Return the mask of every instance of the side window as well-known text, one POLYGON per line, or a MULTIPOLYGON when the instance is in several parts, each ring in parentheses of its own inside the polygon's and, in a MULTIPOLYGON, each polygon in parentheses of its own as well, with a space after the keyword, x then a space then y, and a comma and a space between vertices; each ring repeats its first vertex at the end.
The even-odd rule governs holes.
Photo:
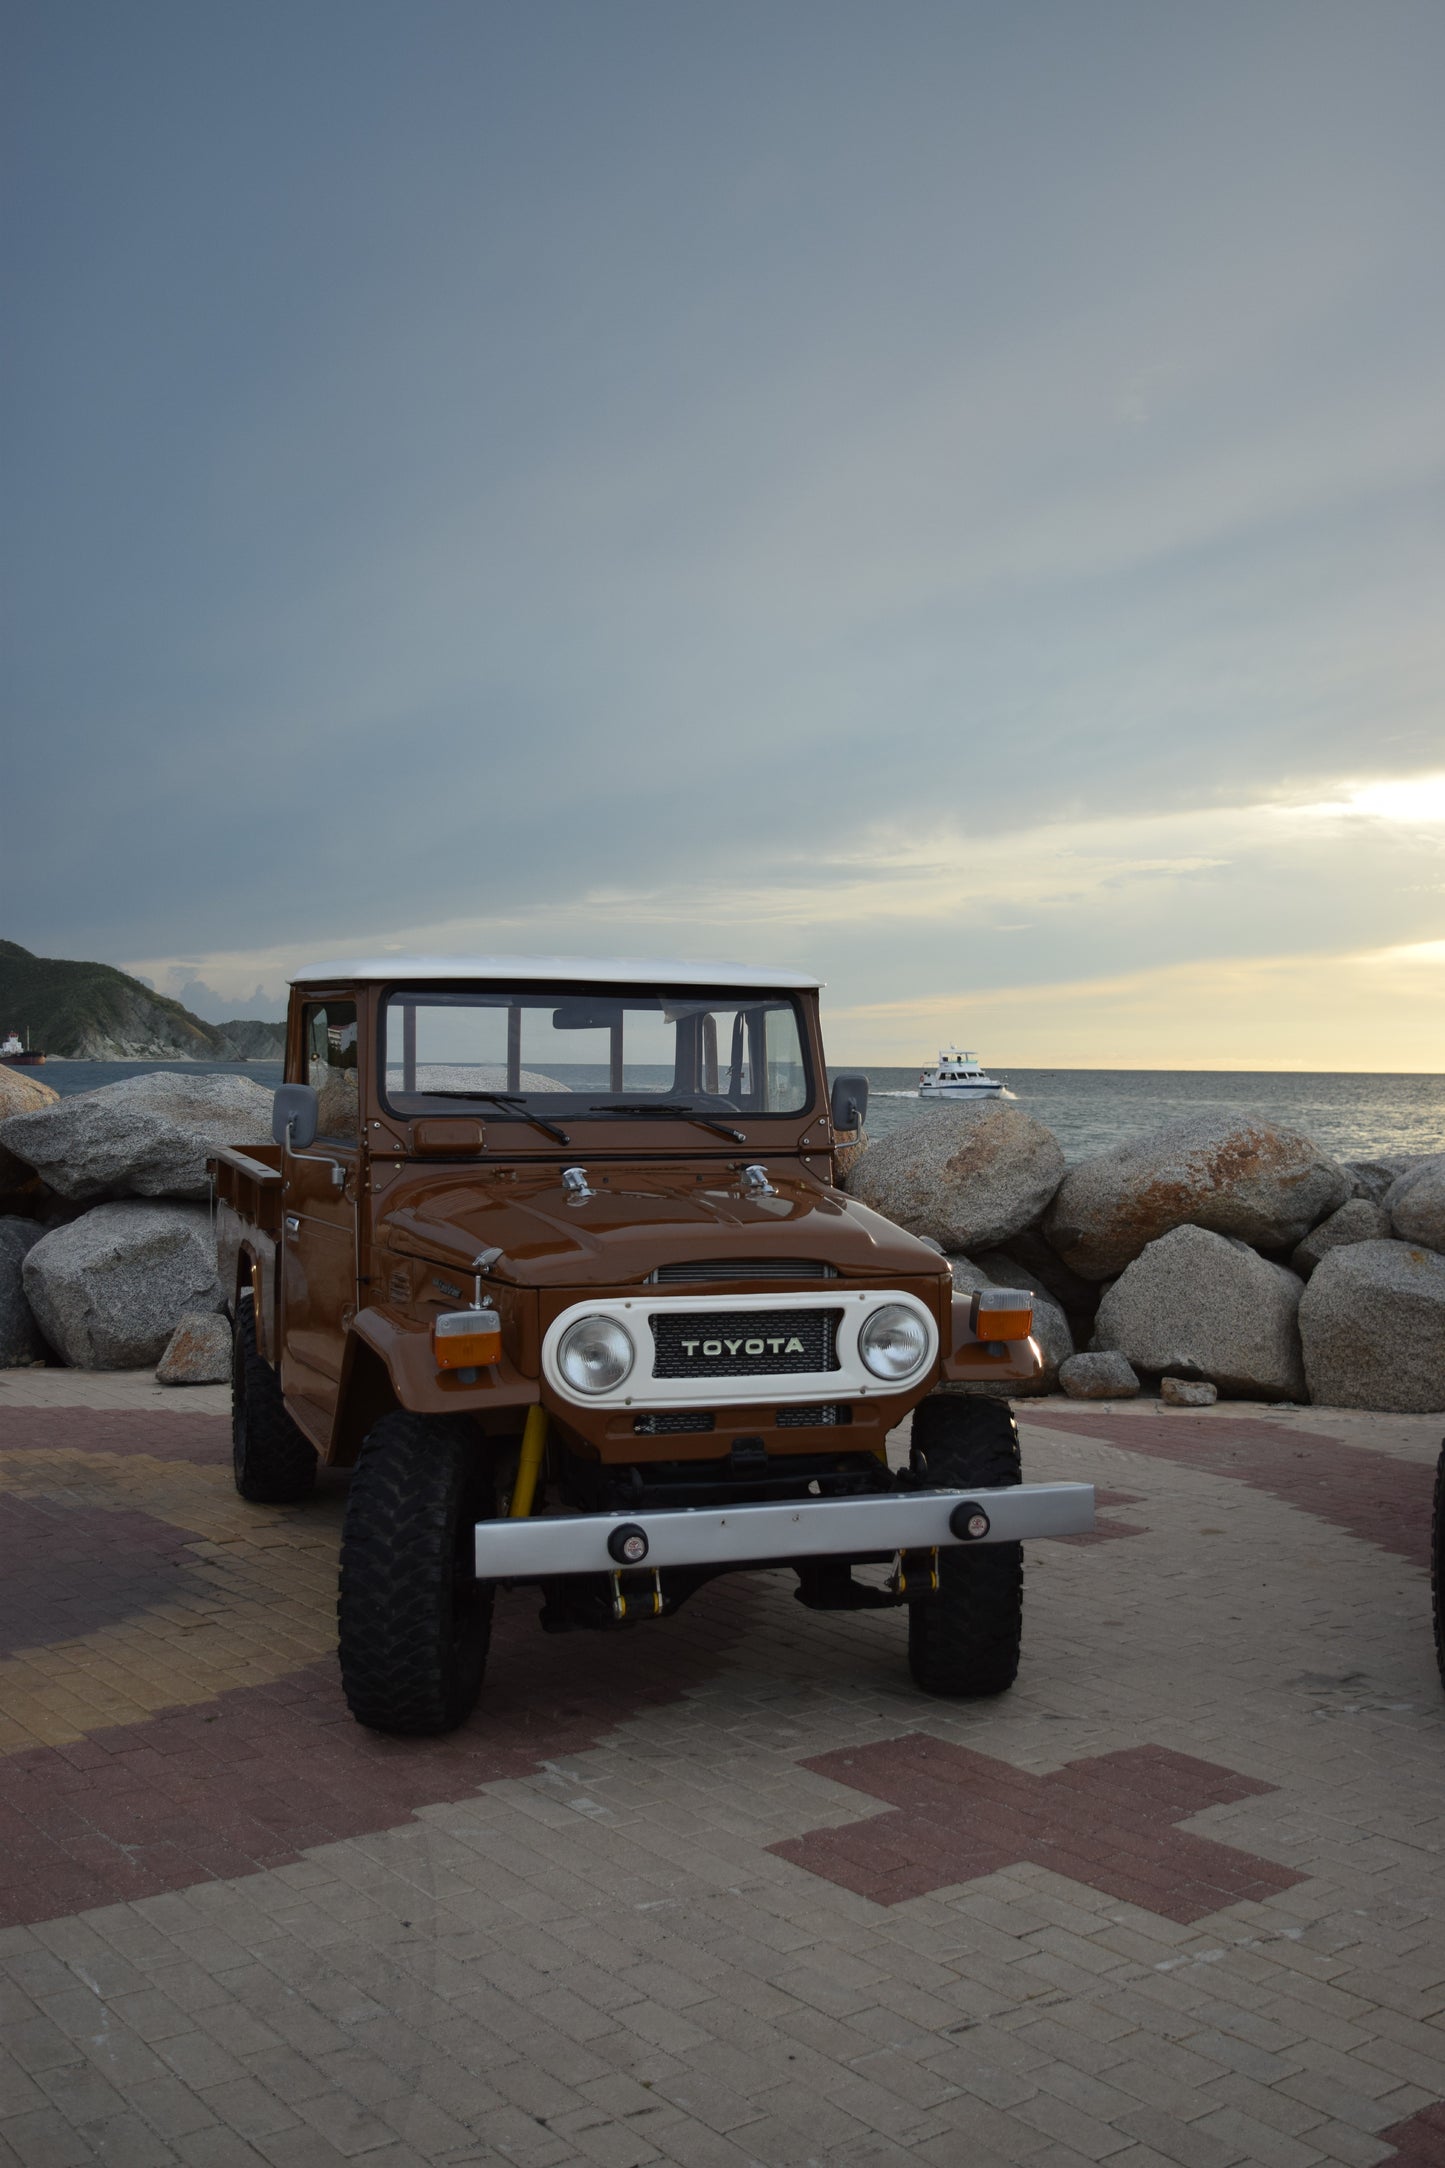
POLYGON ((332 1001, 308 1006, 304 1020, 304 1045, 307 1080, 318 1093, 318 1135, 354 1145, 359 1139, 359 1110, 357 1056, 357 1013, 354 1001, 332 1001))

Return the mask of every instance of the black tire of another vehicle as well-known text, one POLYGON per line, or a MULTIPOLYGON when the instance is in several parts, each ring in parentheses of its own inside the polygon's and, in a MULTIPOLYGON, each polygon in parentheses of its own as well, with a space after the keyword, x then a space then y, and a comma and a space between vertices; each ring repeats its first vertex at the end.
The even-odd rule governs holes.
POLYGON ((286 1411, 278 1376, 257 1350, 253 1301, 248 1298, 238 1301, 233 1328, 232 1391, 233 1476, 238 1493, 252 1503, 283 1504, 302 1501, 315 1487, 318 1454, 286 1411))
MULTIPOLYGON (((915 1683, 929 1694, 962 1698, 986 1697, 1006 1691, 1016 1679, 1021 1649, 1023 1576, 1021 1544, 947 1546, 938 1551, 939 1590, 909 1604, 909 1665, 915 1683)), ((999 1400, 935 1394, 918 1405, 912 1419, 911 1468, 930 1487, 957 1488, 966 1492, 1017 1485, 1021 1480, 1019 1437, 1009 1406, 999 1400)))
POLYGON ((338 1613, 340 1666, 345 1697, 354 1718, 371 1729, 399 1735, 434 1735, 452 1730, 469 1716, 480 1692, 489 1647, 494 1589, 474 1576, 473 1524, 495 1513, 495 1492, 480 1436, 466 1419, 427 1417, 396 1410, 381 1419, 366 1437, 352 1478, 342 1535, 338 1613))
POLYGON ((1437 1665, 1443 1686, 1445 1683, 1445 1440, 1442 1444, 1436 1470, 1433 1504, 1431 1555, 1431 1577, 1433 1628, 1437 1665))

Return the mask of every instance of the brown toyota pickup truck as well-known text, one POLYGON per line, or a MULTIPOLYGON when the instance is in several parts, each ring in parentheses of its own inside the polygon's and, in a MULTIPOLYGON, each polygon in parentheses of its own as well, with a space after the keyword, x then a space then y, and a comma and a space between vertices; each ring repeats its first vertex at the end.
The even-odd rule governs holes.
POLYGON ((259 1503, 303 1499, 321 1463, 350 1469, 338 1605, 341 1678, 354 1716, 388 1733, 440 1733, 466 1718, 481 1688, 497 1586, 537 1588, 543 1629, 625 1628, 669 1615, 718 1574, 786 1568, 812 1609, 906 1606, 911 1673, 925 1692, 966 1697, 1002 1692, 1017 1673, 1022 1617, 1021 1539, 1091 1528, 1094 1492, 1084 1484, 1023 1485, 1016 1430, 1005 1400, 949 1392, 951 1384, 1030 1378, 1038 1366, 1029 1293, 992 1288, 959 1300, 945 1258, 836 1187, 834 1150, 866 1114, 867 1079, 842 1075, 828 1089, 814 980, 781 971, 629 961, 386 958, 308 969, 294 981, 272 1147, 218 1151, 211 1161, 223 1282, 234 1296, 233 1451, 237 1489, 259 1503), (911 1415, 909 1466, 890 1469, 887 1434, 911 1415))

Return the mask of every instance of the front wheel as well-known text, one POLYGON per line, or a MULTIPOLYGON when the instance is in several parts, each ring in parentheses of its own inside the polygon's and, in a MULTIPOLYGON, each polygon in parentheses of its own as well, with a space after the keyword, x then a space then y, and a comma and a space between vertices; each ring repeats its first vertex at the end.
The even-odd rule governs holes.
POLYGON ((365 1438, 351 1484, 343 1528, 338 1609, 340 1667, 345 1698, 353 1716, 371 1729, 407 1736, 446 1733, 465 1720, 479 1696, 489 1647, 493 1602, 493 1585, 475 1579, 473 1526, 495 1512, 495 1494, 483 1444, 474 1426, 459 1418, 428 1418, 397 1410, 382 1418, 365 1438))
MULTIPOLYGON (((1013 1543, 942 1548, 938 1553, 939 1589, 909 1604, 909 1666, 916 1684, 927 1693, 958 1698, 984 1697, 1004 1692, 1016 1679, 1021 1649, 1023 1568, 1021 1544, 1013 1543)), ((922 1401, 913 1413, 910 1466, 929 1486, 971 1491, 1018 1485, 1021 1480, 1019 1437, 1009 1406, 995 1400, 939 1394, 922 1401)))

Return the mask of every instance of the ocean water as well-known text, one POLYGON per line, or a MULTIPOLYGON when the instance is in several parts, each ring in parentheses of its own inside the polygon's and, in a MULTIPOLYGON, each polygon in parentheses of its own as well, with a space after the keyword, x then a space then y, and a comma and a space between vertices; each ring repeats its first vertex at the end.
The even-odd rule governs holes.
POLYGON ((283 1065, 280 1060, 236 1062, 208 1062, 194 1061, 160 1062, 129 1060, 104 1062, 49 1058, 43 1065, 17 1070, 18 1074, 31 1076, 65 1096, 87 1092, 140 1074, 162 1071, 188 1076, 215 1074, 244 1076, 271 1091, 282 1081, 283 1065))
MULTIPOLYGON (((1172 1122, 1207 1113, 1249 1114, 1304 1133, 1337 1159, 1358 1159, 1445 1151, 1445 1076, 1335 1073, 988 1069, 1006 1085, 1008 1096, 1054 1132, 1071 1164, 1172 1122)), ((965 1110, 917 1097, 918 1070, 880 1069, 869 1070, 871 1093, 866 1128, 875 1139, 920 1120, 967 1118, 965 1110)))
MULTIPOLYGON (((1190 1115, 1209 1112, 1247 1113, 1301 1131, 1339 1159, 1352 1159, 1445 1151, 1445 1076, 1383 1074, 991 1069, 1005 1082, 1009 1097, 1053 1130, 1071 1163, 1190 1115)), ((86 1062, 53 1060, 29 1072, 65 1095, 89 1090, 156 1068, 183 1074, 237 1074, 271 1090, 282 1078, 280 1061, 233 1063, 86 1062)), ((966 1118, 966 1109, 917 1098, 918 1069, 875 1068, 864 1071, 870 1078, 869 1134, 881 1138, 918 1120, 966 1118)))

